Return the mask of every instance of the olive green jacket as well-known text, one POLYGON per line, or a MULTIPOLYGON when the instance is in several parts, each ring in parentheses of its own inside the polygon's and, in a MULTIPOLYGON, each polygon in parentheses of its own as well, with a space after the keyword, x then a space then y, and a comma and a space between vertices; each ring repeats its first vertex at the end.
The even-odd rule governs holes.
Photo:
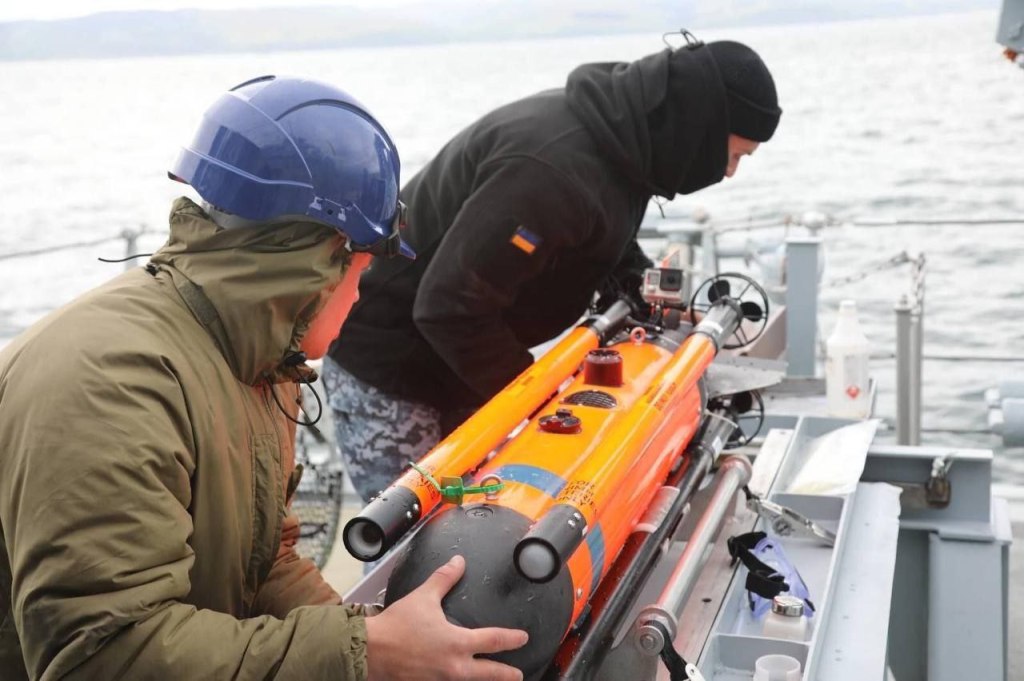
POLYGON ((366 677, 365 624, 360 609, 343 606, 312 564, 293 553, 299 525, 286 506, 299 477, 294 473, 294 427, 282 410, 296 411, 296 375, 310 373, 307 366, 289 367, 283 360, 295 354, 309 321, 348 266, 340 235, 307 222, 222 231, 192 201, 182 198, 172 208, 169 239, 145 267, 124 274, 44 318, 0 353, 0 680, 299 679, 361 680, 366 677))

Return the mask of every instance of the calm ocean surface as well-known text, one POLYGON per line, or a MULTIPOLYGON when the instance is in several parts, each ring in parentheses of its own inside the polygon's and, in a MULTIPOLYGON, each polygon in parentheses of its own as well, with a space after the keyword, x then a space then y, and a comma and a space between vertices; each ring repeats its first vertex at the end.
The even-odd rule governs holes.
MULTIPOLYGON (((285 53, 109 60, 0 63, 5 95, 0 101, 0 173, 4 194, 0 210, 0 255, 116 236, 125 228, 148 227, 139 247, 149 252, 162 242, 168 205, 182 190, 164 175, 180 144, 188 140, 203 110, 227 87, 265 72, 307 75, 340 84, 364 102, 393 132, 409 178, 455 132, 494 106, 561 83, 573 66, 586 61, 631 60, 662 48, 660 34, 609 37, 285 53)), ((740 39, 759 51, 774 73, 785 112, 777 136, 743 164, 736 178, 667 206, 669 214, 685 216, 702 207, 720 223, 821 211, 842 220, 1024 218, 1024 72, 1003 60, 995 40, 995 12, 921 18, 699 32, 701 39, 740 39)), ((826 281, 853 275, 903 250, 928 258, 925 353, 1019 355, 1024 343, 1021 307, 1024 290, 1024 229, 1019 225, 982 227, 959 224, 947 226, 866 228, 847 225, 825 230, 826 281)), ((123 244, 110 244, 0 260, 0 344, 56 306, 121 271, 121 266, 97 263, 96 256, 120 257, 123 244)), ((977 431, 987 428, 983 391, 1007 376, 1024 377, 1024 364, 929 362, 925 363, 924 428, 977 431)), ((822 331, 827 334, 840 298, 857 298, 863 323, 878 352, 893 351, 893 304, 909 284, 906 268, 823 290, 822 331)), ((998 448, 999 440, 992 435, 925 432, 925 443, 998 448)), ((872 367, 880 386, 879 413, 892 417, 894 362, 880 359, 872 367)), ((997 470, 1002 481, 1024 485, 1024 451, 1001 451, 997 470)))

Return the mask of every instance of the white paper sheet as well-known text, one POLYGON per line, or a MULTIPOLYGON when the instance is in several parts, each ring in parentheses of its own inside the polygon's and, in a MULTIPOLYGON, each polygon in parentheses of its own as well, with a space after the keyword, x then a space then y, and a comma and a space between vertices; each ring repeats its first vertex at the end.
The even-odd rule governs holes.
POLYGON ((808 456, 802 468, 795 476, 787 492, 798 494, 841 495, 853 492, 862 474, 866 460, 867 453, 880 421, 876 418, 841 427, 811 441, 808 448, 808 456))

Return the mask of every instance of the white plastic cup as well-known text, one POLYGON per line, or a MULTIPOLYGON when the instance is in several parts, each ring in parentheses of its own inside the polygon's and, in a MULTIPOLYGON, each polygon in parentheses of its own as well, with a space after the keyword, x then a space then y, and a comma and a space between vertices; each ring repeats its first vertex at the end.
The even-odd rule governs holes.
POLYGON ((774 654, 760 657, 756 660, 753 681, 801 681, 801 664, 796 658, 786 655, 774 654))

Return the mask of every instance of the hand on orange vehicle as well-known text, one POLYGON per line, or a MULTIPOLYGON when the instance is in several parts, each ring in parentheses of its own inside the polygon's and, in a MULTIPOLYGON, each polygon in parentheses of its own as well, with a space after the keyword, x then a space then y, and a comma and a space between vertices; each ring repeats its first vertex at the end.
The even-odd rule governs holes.
POLYGON ((377 615, 366 620, 367 635, 368 681, 522 681, 522 673, 516 668, 490 660, 475 658, 477 654, 495 653, 518 648, 526 644, 528 636, 525 631, 500 628, 467 629, 453 625, 445 618, 440 602, 465 573, 465 560, 460 556, 455 556, 446 564, 437 569, 424 584, 377 615))

